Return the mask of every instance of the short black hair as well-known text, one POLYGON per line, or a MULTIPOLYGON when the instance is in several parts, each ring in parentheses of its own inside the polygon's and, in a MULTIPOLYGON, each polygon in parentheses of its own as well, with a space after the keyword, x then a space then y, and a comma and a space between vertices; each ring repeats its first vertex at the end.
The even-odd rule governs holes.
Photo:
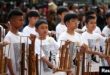
POLYGON ((107 20, 109 17, 110 19, 110 12, 107 12, 105 16, 107 20))
POLYGON ((87 16, 85 20, 86 24, 87 23, 92 19, 97 19, 93 16, 87 16))
POLYGON ((64 18, 64 22, 66 25, 66 22, 71 20, 72 19, 78 19, 78 15, 77 14, 69 13, 65 15, 64 18))
POLYGON ((62 6, 60 6, 57 10, 57 14, 59 15, 63 13, 64 12, 68 12, 68 9, 66 7, 62 6))
POLYGON ((17 16, 23 16, 23 12, 19 9, 12 9, 9 13, 7 17, 8 22, 12 17, 17 16))
POLYGON ((31 11, 27 13, 27 14, 28 19, 30 17, 40 17, 39 13, 36 11, 31 11))
POLYGON ((35 27, 36 28, 37 28, 42 24, 47 24, 48 26, 48 24, 47 20, 43 19, 40 19, 36 22, 35 27))
POLYGON ((87 12, 86 12, 85 16, 88 17, 86 16, 91 16, 92 14, 96 14, 96 12, 92 10, 87 12))

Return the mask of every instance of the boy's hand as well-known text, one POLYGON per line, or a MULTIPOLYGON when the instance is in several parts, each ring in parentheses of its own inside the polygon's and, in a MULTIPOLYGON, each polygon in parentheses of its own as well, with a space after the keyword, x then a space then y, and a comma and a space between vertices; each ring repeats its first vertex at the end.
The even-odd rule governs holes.
POLYGON ((72 71, 73 70, 71 70, 67 72, 67 75, 74 75, 72 71))
POLYGON ((1 47, 5 46, 9 44, 7 41, 2 41, 4 42, 0 42, 0 47, 1 47))
POLYGON ((36 35, 32 34, 30 34, 30 37, 29 37, 31 41, 34 41, 36 37, 36 35))
POLYGON ((59 69, 55 66, 53 66, 52 70, 53 68, 53 73, 54 73, 59 69))
POLYGON ((106 59, 109 65, 110 65, 110 56, 107 56, 106 59))

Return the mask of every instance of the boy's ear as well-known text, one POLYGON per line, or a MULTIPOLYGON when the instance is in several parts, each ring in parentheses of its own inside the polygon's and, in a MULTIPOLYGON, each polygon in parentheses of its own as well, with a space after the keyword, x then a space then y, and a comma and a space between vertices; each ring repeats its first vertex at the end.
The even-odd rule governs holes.
POLYGON ((65 24, 67 25, 65 26, 68 26, 69 22, 68 20, 65 24))

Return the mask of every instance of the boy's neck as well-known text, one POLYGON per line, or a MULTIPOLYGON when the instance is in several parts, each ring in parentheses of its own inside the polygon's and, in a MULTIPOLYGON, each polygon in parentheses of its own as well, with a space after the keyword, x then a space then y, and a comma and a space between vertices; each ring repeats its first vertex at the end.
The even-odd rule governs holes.
POLYGON ((29 23, 29 27, 33 28, 35 26, 29 23))
POLYGON ((43 36, 39 35, 39 39, 41 40, 45 40, 46 38, 46 36, 43 36))
POLYGON ((15 27, 10 26, 10 30, 13 34, 18 35, 18 29, 14 28, 15 27))
POLYGON ((75 31, 73 30, 67 30, 67 33, 71 35, 74 35, 75 31))
POLYGON ((64 22, 64 21, 59 22, 63 25, 65 25, 64 22))
POLYGON ((88 33, 92 34, 93 32, 94 31, 87 30, 88 33))

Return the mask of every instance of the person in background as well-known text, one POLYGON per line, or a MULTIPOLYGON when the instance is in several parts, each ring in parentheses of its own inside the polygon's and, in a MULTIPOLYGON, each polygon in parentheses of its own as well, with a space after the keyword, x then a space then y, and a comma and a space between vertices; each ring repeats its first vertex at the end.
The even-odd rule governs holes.
MULTIPOLYGON (((104 51, 104 43, 106 39, 107 38, 104 38, 101 34, 95 33, 93 32, 96 26, 96 22, 97 22, 95 17, 91 16, 87 16, 89 17, 86 17, 86 23, 87 31, 83 33, 82 32, 82 37, 88 44, 88 46, 92 51, 102 53, 103 55, 104 51)), ((89 62, 91 63, 91 71, 89 72, 99 72, 99 67, 104 65, 102 63, 102 62, 99 56, 92 54, 90 57, 87 53, 85 58, 87 58, 86 61, 86 65, 88 61, 89 62)))
POLYGON ((57 9, 57 13, 60 19, 60 23, 56 26, 56 37, 58 41, 59 36, 64 32, 67 31, 67 27, 65 25, 64 20, 64 16, 68 13, 68 9, 65 7, 60 7, 57 9))
POLYGON ((102 31, 102 35, 106 37, 110 37, 110 13, 109 11, 106 15, 106 20, 107 26, 104 27, 102 31))
POLYGON ((102 31, 106 24, 105 16, 103 6, 101 5, 100 4, 97 8, 97 25, 101 30, 102 31))
MULTIPOLYGON (((92 11, 88 11, 86 14, 86 17, 90 16, 94 16, 97 20, 96 12, 92 11)), ((99 27, 97 25, 94 31, 96 33, 102 34, 101 33, 101 31, 99 27)), ((87 29, 86 24, 82 29, 82 31, 86 31, 87 29)))
POLYGON ((38 34, 35 30, 35 24, 39 18, 40 16, 38 12, 36 11, 31 11, 27 13, 28 24, 25 28, 24 26, 23 32, 22 32, 24 36, 30 36, 30 34, 32 34, 36 36, 38 36, 38 34))

